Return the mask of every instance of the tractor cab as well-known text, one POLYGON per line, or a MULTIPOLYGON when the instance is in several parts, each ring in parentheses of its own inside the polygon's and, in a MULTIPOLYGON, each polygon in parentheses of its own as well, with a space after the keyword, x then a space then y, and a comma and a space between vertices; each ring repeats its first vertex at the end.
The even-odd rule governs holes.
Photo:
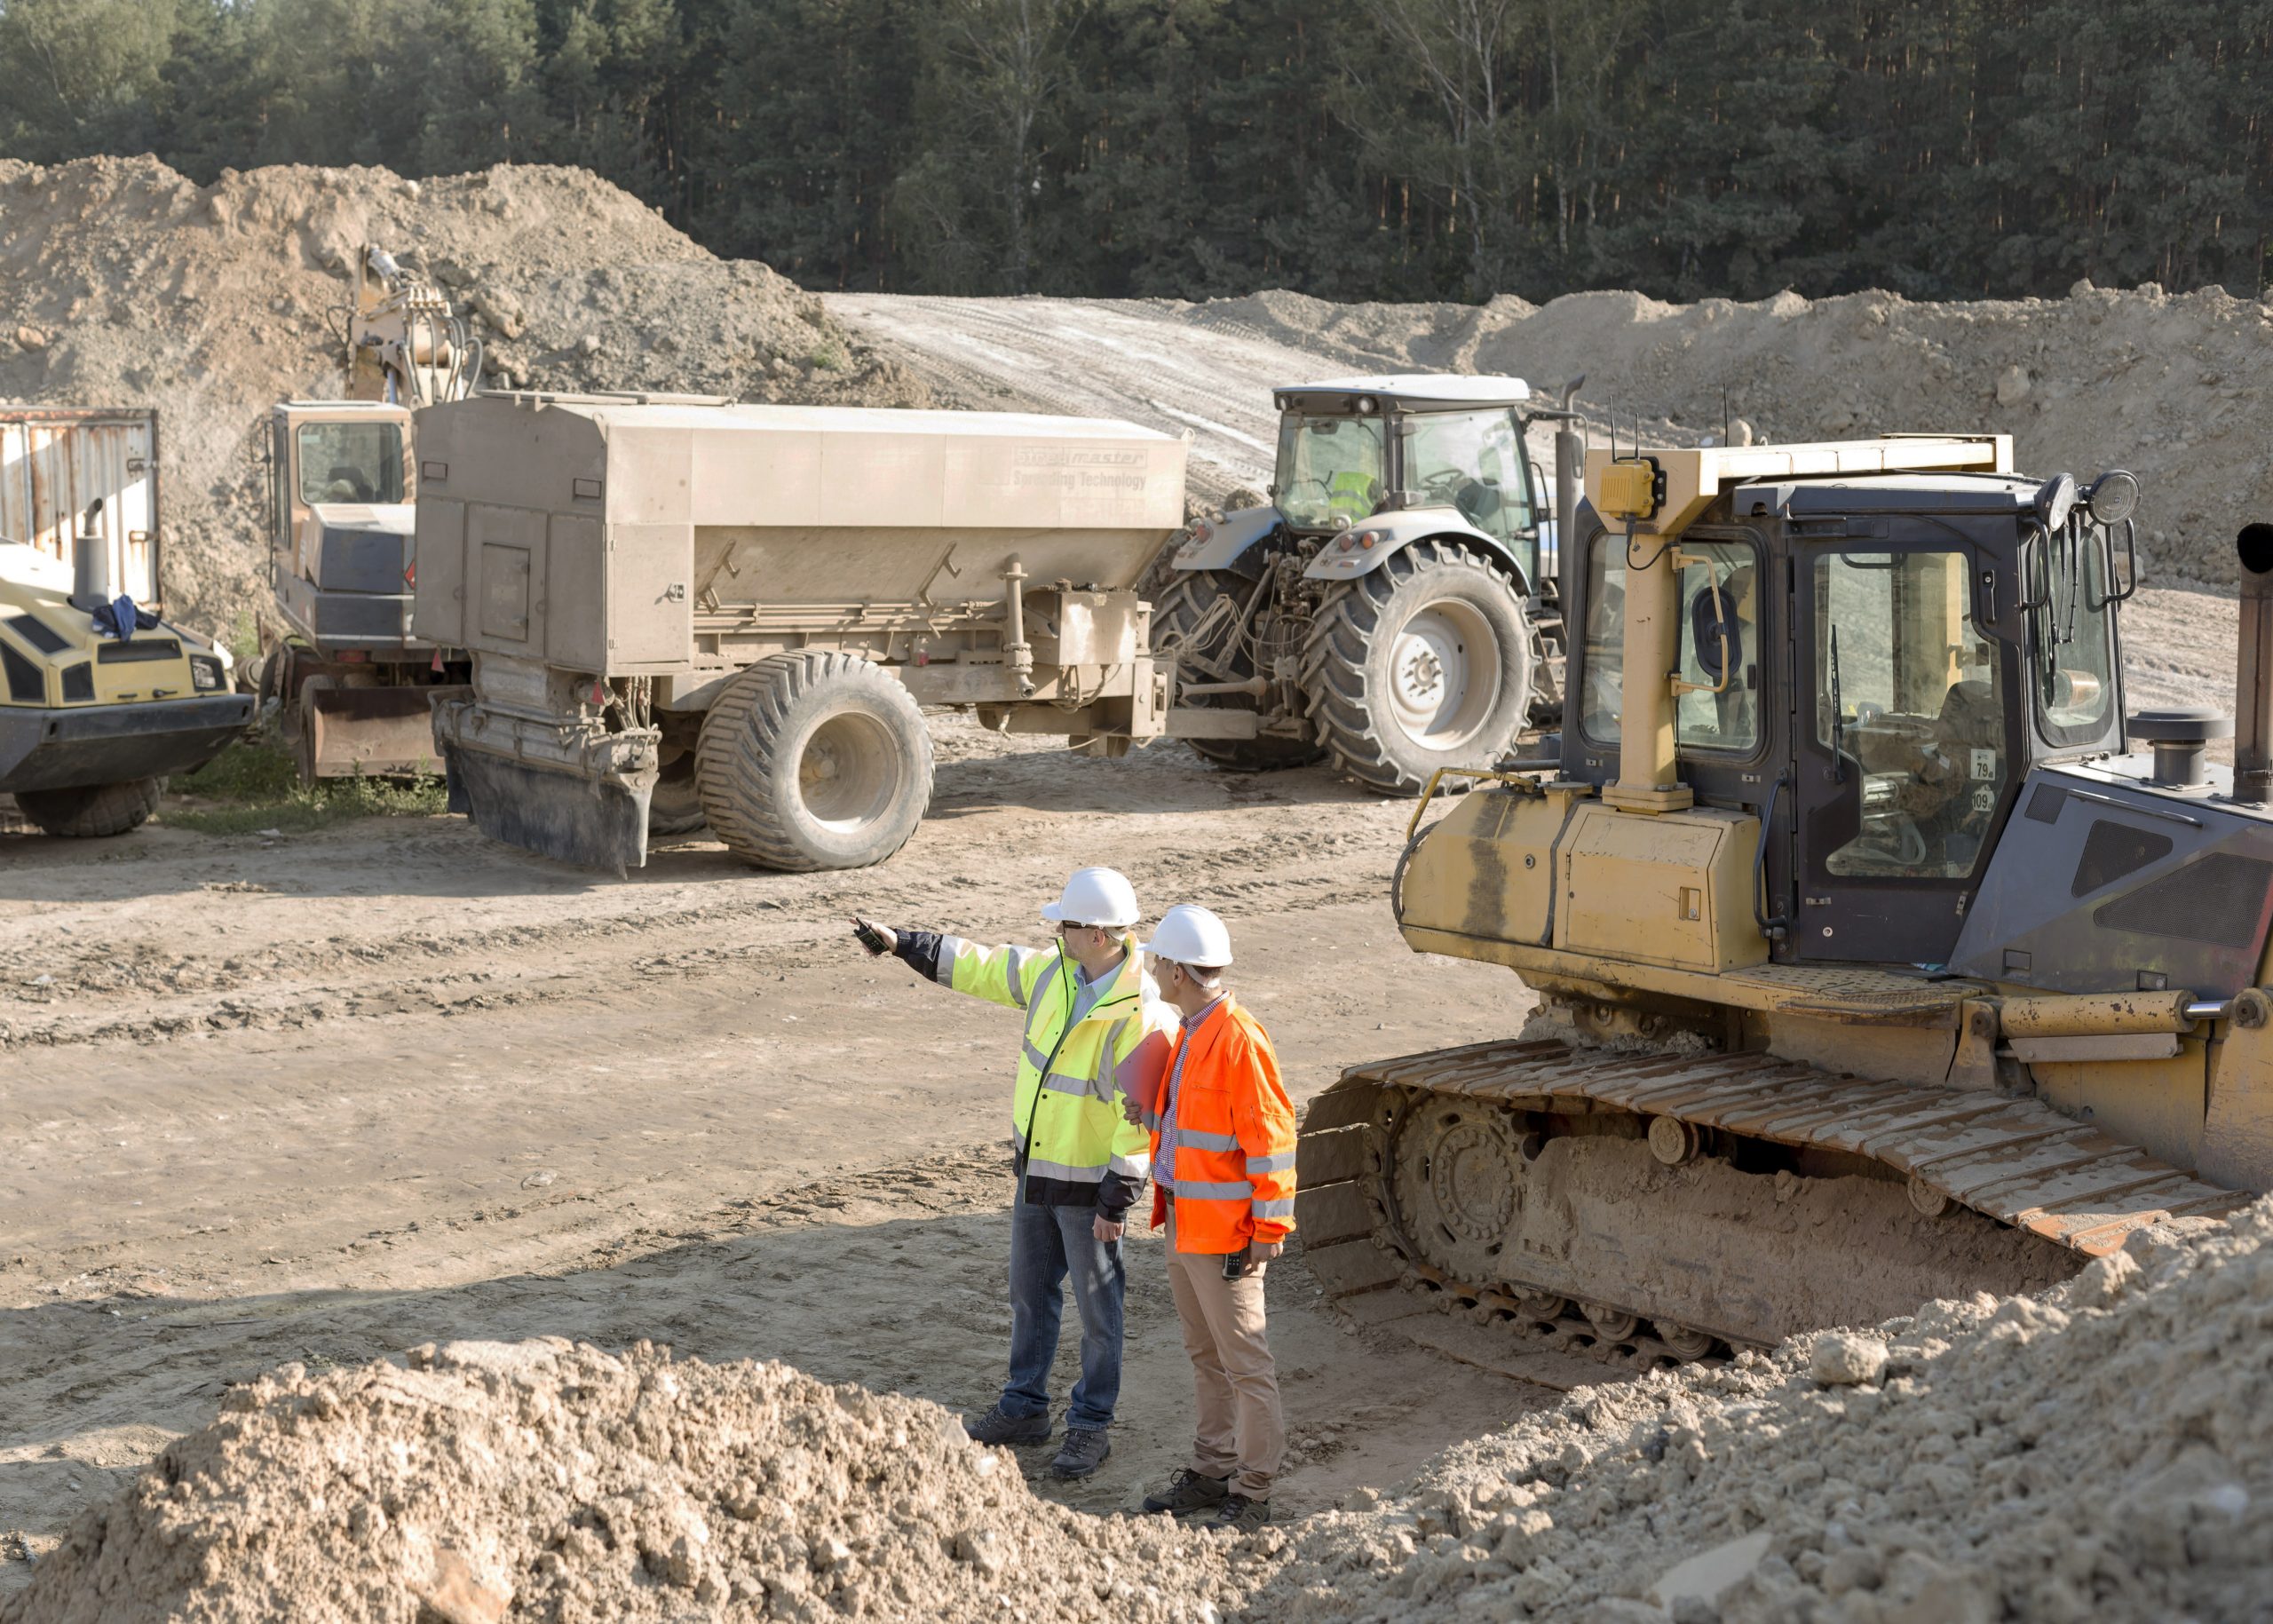
POLYGON ((1305 539, 1350 532, 1362 538, 1370 520, 1383 514, 1446 509, 1446 521, 1476 533, 1514 557, 1529 582, 1549 582, 1556 572, 1551 495, 1527 447, 1526 432, 1533 421, 1564 418, 1568 413, 1533 404, 1528 384, 1516 377, 1405 375, 1345 378, 1279 389, 1274 393, 1281 421, 1271 496, 1287 531, 1305 539))
POLYGON ((2044 481, 2010 472, 2009 442, 1992 439, 1974 466, 1901 471, 1898 440, 1884 471, 1832 469, 1816 477, 1729 478, 1671 540, 1584 507, 1577 528, 1587 536, 1565 582, 1582 635, 1573 639, 1565 770, 1619 801, 1622 739, 1635 719, 1626 692, 1629 575, 1649 568, 1664 612, 1649 630, 1665 641, 1672 773, 1651 781, 1702 806, 1742 809, 1760 819, 1754 913, 1771 960, 1947 965, 1959 957, 1959 941, 2032 772, 2121 754, 2124 734, 2117 606, 2133 590, 2129 515, 2138 491, 2132 475, 2114 471, 2084 490, 2066 474, 2044 481))

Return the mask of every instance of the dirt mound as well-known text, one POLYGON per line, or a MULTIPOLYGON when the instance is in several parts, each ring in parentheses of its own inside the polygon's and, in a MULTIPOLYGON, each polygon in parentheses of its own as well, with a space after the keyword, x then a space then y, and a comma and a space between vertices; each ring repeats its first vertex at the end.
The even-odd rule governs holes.
POLYGON ((2112 465, 2130 468, 2143 479, 2141 550, 2166 582, 2182 578, 2230 590, 2232 536, 2241 523, 2273 515, 2273 462, 2265 457, 2264 380, 2273 370, 2273 304, 2240 300, 2215 289, 2174 296, 2151 286, 2120 293, 2081 284, 2065 299, 1919 304, 1881 291, 1811 301, 1789 294, 1757 303, 1664 304, 1628 291, 1568 295, 1540 308, 1509 297, 1482 305, 1334 305, 1280 291, 1208 304, 1191 317, 1342 354, 1358 366, 1516 373, 1548 390, 1585 373, 1584 403, 1699 434, 1721 431, 1723 400, 1764 440, 1810 440, 1885 432, 1957 430, 2012 432, 2022 469, 2089 476, 2112 465))
POLYGON ((2147 1235, 2037 1296, 1935 1303, 1870 1332, 1826 1331, 1759 1355, 1586 1390, 1560 1407, 1445 1453, 1410 1487, 1235 1544, 1156 1518, 1092 1517, 1032 1497, 1010 1455, 970 1446, 951 1414, 931 1403, 821 1383, 786 1366, 678 1361, 644 1344, 619 1358, 562 1341, 459 1343, 315 1378, 294 1365, 230 1396, 216 1425, 173 1442, 116 1501, 83 1515, 22 1592, 0 1604, 0 1624, 153 1620, 472 1620, 708 1617, 1355 1620, 1540 1618, 1590 1624, 1820 1620, 1886 1624, 2256 1617, 2273 1567, 2273 1217, 2269 1200, 2233 1223, 2147 1235))
POLYGON ((349 266, 365 242, 383 247, 450 287, 489 353, 488 382, 558 389, 630 388, 888 405, 928 403, 923 386, 849 338, 812 297, 760 264, 718 261, 629 194, 579 169, 513 166, 417 183, 380 169, 281 167, 234 173, 202 188, 154 159, 91 158, 50 168, 0 162, 0 398, 41 403, 159 407, 170 608, 196 626, 225 630, 240 608, 265 609, 265 470, 260 440, 268 408, 281 398, 336 395, 343 385, 333 307, 350 297, 349 266))
POLYGON ((0 1606, 5 1624, 162 1620, 492 1623, 506 1618, 629 1620, 704 1618, 1192 1620, 1226 1584, 1226 1564, 1212 1537, 1152 1520, 1094 1519, 1031 1496, 1010 1454, 971 1445, 951 1414, 931 1403, 821 1383, 782 1364, 681 1362, 645 1344, 621 1357, 546 1338, 521 1343, 459 1343, 314 1378, 293 1366, 231 1395, 214 1426, 175 1441, 119 1500, 83 1515, 26 1590, 0 1606))
POLYGON ((2039 1296, 1936 1303, 1866 1335, 1826 1332, 1720 1370, 1695 1369, 1588 1392, 1506 1433, 1448 1451, 1407 1498, 1380 1509, 1319 1518, 1255 1609, 1277 1620, 1564 1617, 1594 1620, 1912 1620, 2225 1619, 2261 1615, 2273 1573, 2273 1202, 2263 1202, 2225 1228, 2200 1224, 2193 1236, 2146 1235, 2039 1296))

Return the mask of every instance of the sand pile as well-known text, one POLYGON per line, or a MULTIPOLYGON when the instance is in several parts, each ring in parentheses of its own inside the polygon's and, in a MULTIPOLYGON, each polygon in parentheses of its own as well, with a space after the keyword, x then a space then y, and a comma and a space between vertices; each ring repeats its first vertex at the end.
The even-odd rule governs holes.
POLYGON ((2174 296, 2150 286, 2123 293, 2085 285, 2063 299, 1918 304, 1882 291, 1813 301, 1788 294, 1758 303, 1665 304, 1629 292, 1580 293, 1538 307, 1508 296, 1484 305, 1334 305, 1282 291, 1213 303, 1192 312, 1192 319, 1258 331, 1278 341, 1336 350, 1358 365, 1514 373, 1550 389, 1585 373, 1584 403, 1703 432, 1721 430, 1723 400, 1765 440, 1810 440, 1882 432, 1962 430, 2012 432, 2022 469, 2089 476, 2110 466, 2129 467, 2145 481, 2139 541, 2164 585, 2182 577, 2230 590, 2232 536, 2243 521, 2273 519, 2273 459, 2268 459, 2267 380, 2273 376, 2273 304, 2240 300, 2215 289, 2174 296))
POLYGON ((282 167, 234 173, 202 188, 154 159, 92 158, 47 168, 0 161, 0 400, 160 408, 169 606, 196 626, 226 630, 240 607, 266 608, 263 433, 268 408, 281 398, 337 395, 343 383, 331 308, 350 297, 349 267, 362 244, 378 245, 447 285, 491 355, 489 383, 555 388, 663 389, 758 399, 924 404, 923 386, 849 338, 812 297, 760 264, 720 262, 622 191, 580 170, 520 166, 416 183, 383 170, 282 167))
POLYGON ((1031 1496, 1010 1454, 970 1445, 954 1417, 934 1404, 821 1383, 784 1365, 681 1362, 644 1344, 621 1358, 550 1338, 525 1343, 459 1343, 314 1378, 292 1367, 230 1395, 215 1425, 175 1441, 118 1501, 83 1516, 25 1590, 0 1605, 6 1624, 294 1620, 294 1624, 494 1624, 502 1619, 638 1620, 703 1618, 1189 1620, 1210 1616, 1227 1574, 1217 1538, 1153 1520, 1093 1519, 1031 1496))
POLYGON ((1693 1369, 1580 1394, 1563 1408, 1443 1455, 1410 1496, 1382 1509, 1319 1518, 1253 1613, 1283 1620, 1540 1617, 1595 1620, 1838 1620, 1863 1624, 2263 1617, 2273 1578, 2273 1202, 2262 1202, 2226 1228, 2199 1224, 2191 1237, 2147 1236, 2039 1296, 1938 1303, 1869 1334, 1824 1333, 1721 1369, 1693 1369))

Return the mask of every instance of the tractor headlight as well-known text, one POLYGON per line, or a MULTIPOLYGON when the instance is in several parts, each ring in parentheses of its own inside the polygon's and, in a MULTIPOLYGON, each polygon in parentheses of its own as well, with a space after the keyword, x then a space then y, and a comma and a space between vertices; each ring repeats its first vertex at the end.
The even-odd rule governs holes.
POLYGON ((194 655, 188 659, 194 689, 201 693, 214 693, 223 691, 226 681, 219 659, 210 656, 194 655))

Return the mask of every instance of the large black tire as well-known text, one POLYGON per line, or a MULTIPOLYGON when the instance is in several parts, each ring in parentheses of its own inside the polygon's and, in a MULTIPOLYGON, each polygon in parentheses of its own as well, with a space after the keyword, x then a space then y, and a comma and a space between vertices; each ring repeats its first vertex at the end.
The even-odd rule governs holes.
POLYGON ((704 718, 696 750, 695 778, 701 806, 712 830, 736 855, 756 866, 796 872, 859 867, 883 861, 904 844, 925 814, 933 784, 933 747, 920 709, 905 687, 882 668, 856 654, 839 652, 794 652, 768 656, 728 682, 704 718))
MULTIPOLYGON (((1230 572, 1189 571, 1176 574, 1156 600, 1152 620, 1152 646, 1162 658, 1175 659, 1216 602, 1228 596, 1242 606, 1257 583, 1230 572)), ((1322 759, 1326 752, 1313 741, 1277 736, 1259 736, 1250 740, 1189 739, 1185 741, 1206 760, 1238 771, 1265 771, 1307 765, 1322 759)), ((1219 620, 1218 629, 1206 633, 1205 646, 1193 651, 1199 662, 1183 662, 1184 677, 1198 681, 1244 681, 1255 675, 1253 657, 1244 642, 1219 620)), ((1254 711, 1255 701, 1238 695, 1199 695, 1176 701, 1196 708, 1220 707, 1254 711)))
MULTIPOLYGON (((1303 689, 1310 697, 1311 722, 1339 770, 1369 788, 1391 795, 1418 795, 1438 767, 1487 767, 1513 746, 1525 724, 1532 696, 1532 637, 1515 581, 1484 557, 1448 542, 1429 538, 1402 550, 1369 574, 1335 588, 1322 606, 1303 654, 1303 689)), ((1446 788, 1465 788, 1467 780, 1447 780, 1446 788)))
POLYGON ((147 778, 102 785, 17 792, 15 799, 23 815, 49 836, 75 838, 103 838, 124 834, 143 823, 158 806, 163 780, 157 778, 147 778))

